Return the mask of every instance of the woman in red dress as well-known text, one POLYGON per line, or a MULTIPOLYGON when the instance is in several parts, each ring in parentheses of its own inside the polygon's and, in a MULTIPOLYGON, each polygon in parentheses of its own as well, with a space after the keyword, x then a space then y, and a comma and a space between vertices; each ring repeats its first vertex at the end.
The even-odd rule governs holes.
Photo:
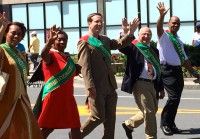
POLYGON ((73 83, 74 77, 77 73, 75 64, 73 62, 69 54, 64 53, 67 44, 68 38, 67 34, 63 31, 56 28, 55 24, 50 30, 50 35, 48 40, 43 49, 41 54, 42 58, 42 67, 44 75, 44 82, 45 84, 43 88, 42 99, 42 109, 40 114, 38 118, 38 122, 42 132, 44 138, 47 138, 50 133, 55 129, 71 128, 71 133, 72 139, 81 139, 80 132, 80 119, 75 99, 73 95, 74 91, 73 83))

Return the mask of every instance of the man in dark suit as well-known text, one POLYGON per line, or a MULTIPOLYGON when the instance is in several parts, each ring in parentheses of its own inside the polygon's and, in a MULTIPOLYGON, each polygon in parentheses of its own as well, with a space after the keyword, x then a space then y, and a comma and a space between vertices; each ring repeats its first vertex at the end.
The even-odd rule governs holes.
MULTIPOLYGON (((138 39, 133 41, 129 46, 118 50, 127 56, 127 63, 125 73, 122 84, 121 90, 131 94, 133 91, 133 95, 140 111, 135 115, 129 119, 125 121, 122 125, 125 130, 126 134, 129 139, 132 139, 132 135, 133 129, 139 126, 144 123, 145 127, 146 138, 157 139, 157 130, 156 113, 158 109, 158 98, 163 99, 165 94, 164 89, 162 84, 162 80, 160 70, 160 65, 158 55, 158 51, 154 46, 150 46, 150 42, 152 35, 151 30, 147 27, 142 27, 139 32, 138 39)), ((125 27, 123 33, 126 34, 126 29, 125 27)))
POLYGON ((113 71, 111 65, 111 55, 110 50, 122 48, 126 46, 131 43, 134 38, 133 34, 137 28, 137 26, 140 22, 138 18, 135 18, 130 24, 127 35, 122 38, 118 40, 110 39, 104 35, 100 35, 103 25, 103 16, 99 13, 93 13, 88 16, 88 33, 79 40, 78 45, 78 62, 81 67, 81 72, 85 83, 85 87, 87 91, 87 94, 89 98, 89 102, 91 114, 81 126, 81 134, 83 138, 89 134, 95 128, 102 123, 104 124, 104 134, 102 139, 114 139, 115 126, 116 114, 117 94, 116 92, 117 86, 113 71))

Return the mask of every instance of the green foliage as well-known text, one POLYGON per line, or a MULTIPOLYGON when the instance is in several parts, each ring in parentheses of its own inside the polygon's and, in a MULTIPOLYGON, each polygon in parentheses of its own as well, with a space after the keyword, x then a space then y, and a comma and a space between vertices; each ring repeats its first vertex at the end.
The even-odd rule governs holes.
POLYGON ((116 75, 117 76, 123 76, 124 74, 126 63, 127 59, 126 55, 125 55, 121 53, 117 54, 112 54, 111 58, 112 62, 112 67, 113 71, 116 75))
POLYGON ((183 67, 182 68, 183 76, 189 78, 193 76, 189 73, 189 71, 183 67))
POLYGON ((150 45, 156 47, 157 47, 157 42, 156 42, 152 40, 151 39, 150 45))
POLYGON ((196 47, 191 46, 193 45, 185 44, 185 48, 184 48, 187 55, 192 65, 192 66, 196 66, 199 67, 200 65, 200 57, 199 59, 200 53, 200 47, 198 47, 200 46, 196 47))
POLYGON ((123 64, 125 70, 125 68, 127 60, 127 56, 123 54, 120 54, 119 57, 120 60, 123 64))
MULTIPOLYGON (((184 48, 187 55, 192 65, 196 72, 200 73, 200 46, 198 47, 193 47, 192 45, 188 44, 184 44, 184 48)), ((124 74, 125 67, 126 65, 127 58, 124 54, 118 53, 120 54, 112 54, 112 58, 111 56, 112 62, 113 64, 117 63, 121 63, 123 64, 123 68, 117 68, 121 70, 116 72, 116 76, 123 76, 124 74)), ((183 67, 183 73, 184 77, 192 77, 190 73, 183 67)), ((72 54, 74 55, 71 55, 71 57, 76 64, 78 60, 78 58, 76 54, 72 54)), ((156 42, 152 40, 150 43, 152 46, 157 47, 157 42, 156 42)))
POLYGON ((112 63, 122 63, 126 62, 127 59, 125 55, 120 53, 118 54, 112 54, 111 59, 112 63))
MULTIPOLYGON (((183 67, 182 68, 183 76, 187 78, 189 78, 193 77, 191 73, 189 73, 189 71, 183 67)), ((194 71, 196 71, 199 75, 200 73, 200 67, 193 66, 194 71)))
MULTIPOLYGON (((184 49, 192 65, 192 66, 196 66, 199 67, 200 65, 200 57, 199 59, 200 53, 200 46, 198 47, 193 47, 192 45, 188 44, 184 44, 184 49)), ((151 45, 156 47, 157 46, 157 42, 153 41, 150 42, 151 45)))

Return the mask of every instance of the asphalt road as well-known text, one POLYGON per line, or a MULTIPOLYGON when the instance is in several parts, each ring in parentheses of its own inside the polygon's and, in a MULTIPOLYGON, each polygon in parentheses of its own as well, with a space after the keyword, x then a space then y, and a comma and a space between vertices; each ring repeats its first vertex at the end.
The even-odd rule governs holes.
MULTIPOLYGON (((200 90, 188 90, 184 89, 178 112, 176 119, 176 123, 178 127, 184 131, 182 134, 178 134, 171 136, 165 136, 162 132, 158 125, 158 139, 200 139, 200 111, 199 107, 200 99, 200 90)), ((123 92, 118 89, 117 92, 118 92, 117 117, 116 122, 116 126, 115 139, 126 139, 126 136, 124 130, 121 125, 122 122, 128 118, 134 115, 138 110, 135 103, 132 95, 123 92)), ((84 104, 86 96, 84 90, 83 85, 77 86, 76 84, 75 89, 75 98, 76 98, 80 113, 80 118, 82 123, 88 116, 89 114, 84 104)), ((69 129, 58 129, 51 133, 48 139, 68 139, 68 133, 69 129)), ((101 139, 102 137, 103 131, 103 127, 104 126, 100 125, 90 134, 84 139, 101 139)), ((28 91, 29 95, 32 105, 34 105, 35 102, 38 94, 40 90, 40 88, 38 88, 28 87, 28 91)), ((133 138, 136 139, 145 139, 144 126, 145 125, 141 125, 141 126, 135 129, 133 133, 133 138)), ((159 126, 160 118, 160 114, 165 103, 167 99, 165 96, 165 99, 159 101, 159 109, 157 115, 157 120, 159 126)))

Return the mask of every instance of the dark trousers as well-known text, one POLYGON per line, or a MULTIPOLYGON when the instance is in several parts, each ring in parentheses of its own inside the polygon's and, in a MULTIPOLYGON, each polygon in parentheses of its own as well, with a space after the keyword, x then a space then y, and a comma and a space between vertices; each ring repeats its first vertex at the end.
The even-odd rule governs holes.
POLYGON ((180 102, 181 95, 183 90, 184 83, 182 70, 181 66, 162 65, 161 65, 161 70, 163 77, 163 81, 164 87, 168 95, 168 99, 165 106, 164 106, 163 110, 161 114, 161 123, 159 123, 163 126, 167 126, 172 127, 170 126, 175 126, 175 119, 177 112, 178 107, 180 102))
POLYGON ((37 53, 31 53, 30 55, 30 59, 31 61, 34 65, 34 70, 36 68, 39 63, 38 61, 37 63, 37 59, 39 54, 37 53))
POLYGON ((28 54, 26 54, 26 61, 28 66, 27 67, 28 69, 27 74, 29 77, 29 65, 28 54))

